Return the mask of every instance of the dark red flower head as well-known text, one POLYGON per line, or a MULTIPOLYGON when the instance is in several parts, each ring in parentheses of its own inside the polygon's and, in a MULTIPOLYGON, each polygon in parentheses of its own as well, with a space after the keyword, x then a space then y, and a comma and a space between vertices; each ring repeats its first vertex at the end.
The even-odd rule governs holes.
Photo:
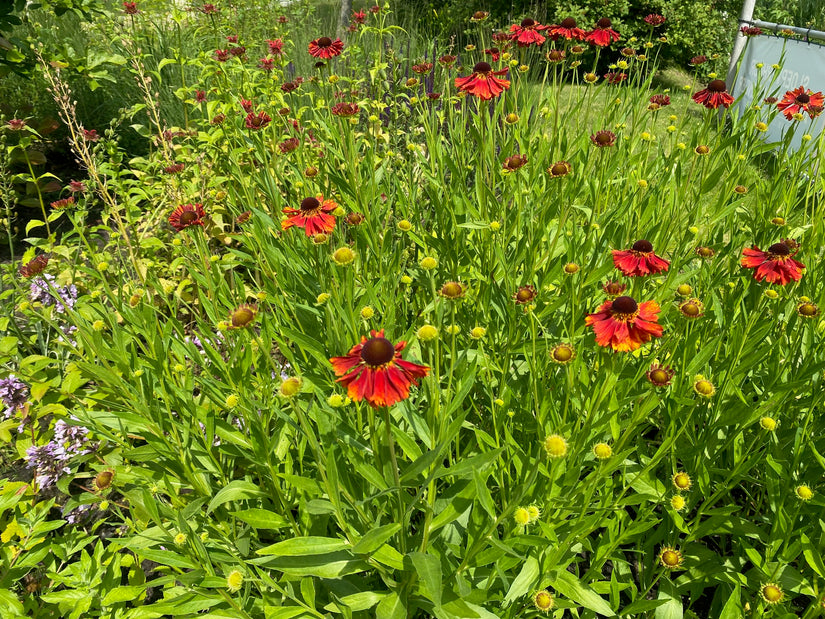
POLYGON ((129 15, 133 15, 139 13, 136 2, 123 2, 123 8, 125 13, 129 15))
POLYGON ((418 74, 426 74, 430 72, 433 68, 433 64, 428 62, 421 62, 423 63, 416 64, 411 67, 413 71, 418 74))
POLYGON ((744 26, 739 30, 743 35, 749 37, 758 36, 763 34, 763 30, 761 28, 753 26, 744 26))
POLYGON ((321 37, 321 38, 311 41, 308 48, 309 54, 316 58, 329 59, 335 57, 341 54, 344 46, 343 42, 339 39, 333 40, 328 37, 321 37))
POLYGON ((612 250, 614 266, 627 276, 644 276, 669 270, 669 262, 658 256, 654 253, 652 244, 648 241, 643 239, 635 242, 629 250, 612 250))
POLYGON ((409 397, 409 385, 418 385, 417 379, 428 376, 429 367, 402 360, 401 354, 407 343, 402 341, 395 345, 385 337, 383 330, 370 332, 371 337, 362 336, 360 344, 352 347, 346 356, 330 358, 331 363, 340 383, 347 387, 348 395, 354 401, 366 400, 371 407, 390 406, 409 397))
POLYGON ((586 324, 592 327, 596 337, 596 343, 601 346, 610 347, 615 351, 634 351, 654 337, 660 337, 663 332, 662 326, 658 324, 658 315, 660 308, 657 302, 653 300, 639 304, 631 296, 621 296, 612 300, 608 300, 600 306, 596 313, 586 316, 586 324))
POLYGON ((702 105, 709 109, 716 109, 721 106, 727 108, 734 102, 734 98, 726 92, 726 84, 723 80, 713 79, 705 89, 696 93, 692 96, 693 101, 702 105))
POLYGON ((328 234, 334 230, 335 224, 335 217, 330 213, 340 206, 332 200, 324 200, 323 196, 318 197, 307 197, 301 203, 299 209, 288 207, 281 211, 289 217, 281 222, 282 229, 286 230, 293 226, 303 228, 307 237, 311 237, 319 233, 328 234))
POLYGON ((43 272, 48 264, 49 258, 49 254, 41 254, 25 264, 20 266, 19 271, 20 275, 27 279, 43 272))
POLYGON ((807 112, 811 118, 816 116, 821 113, 821 109, 825 104, 825 99, 822 92, 814 92, 801 86, 793 90, 786 92, 782 100, 777 105, 777 109, 782 112, 786 119, 791 120, 796 113, 807 112))
POLYGON ((705 63, 709 60, 707 56, 703 55, 699 55, 692 58, 688 63, 693 66, 698 66, 705 63))
POLYGON ((177 231, 181 231, 186 228, 193 226, 204 226, 205 212, 201 203, 194 204, 184 204, 177 207, 170 216, 168 221, 177 231))
POLYGON ((206 3, 201 7, 201 11, 205 14, 210 15, 214 15, 218 13, 218 8, 214 4, 210 3, 206 3))
POLYGON ((651 26, 656 27, 661 25, 665 23, 666 19, 664 16, 657 14, 648 14, 644 19, 645 23, 651 26))
POLYGON ((271 122, 271 118, 265 111, 261 111, 256 114, 251 112, 245 117, 245 124, 246 128, 256 131, 263 129, 271 122))
POLYGON ((457 57, 453 55, 444 55, 439 58, 439 63, 445 66, 451 66, 456 62, 457 57))
POLYGON ((506 68, 500 71, 493 71, 491 66, 486 62, 481 61, 473 67, 473 72, 470 76, 461 78, 455 78, 455 85, 459 90, 475 96, 483 100, 489 100, 496 97, 509 88, 510 84, 509 80, 501 79, 495 76, 506 74, 507 70, 506 68))
POLYGON ((276 39, 272 40, 266 40, 269 50, 269 52, 271 55, 279 57, 283 54, 283 48, 284 42, 280 39, 276 39))
POLYGON ((612 146, 615 142, 616 136, 613 132, 605 130, 601 130, 590 136, 591 142, 596 146, 602 148, 612 146))
POLYGON ((354 103, 339 103, 334 105, 331 110, 333 115, 349 118, 355 116, 359 113, 360 109, 358 105, 354 103))
POLYGON ((802 270, 806 267, 792 257, 799 251, 799 245, 793 239, 784 239, 780 242, 772 245, 766 251, 762 251, 756 246, 744 249, 741 263, 742 267, 755 269, 754 278, 758 281, 764 280, 770 283, 778 283, 783 286, 792 281, 799 281, 802 276, 802 270))
POLYGON ((216 49, 214 53, 215 59, 219 62, 224 62, 228 61, 231 56, 229 50, 220 49, 216 49))

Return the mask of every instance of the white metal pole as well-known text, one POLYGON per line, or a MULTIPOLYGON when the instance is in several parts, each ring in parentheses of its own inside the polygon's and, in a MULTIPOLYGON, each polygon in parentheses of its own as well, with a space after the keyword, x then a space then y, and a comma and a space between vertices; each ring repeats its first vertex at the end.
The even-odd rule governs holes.
POLYGON ((746 43, 746 36, 742 34, 741 29, 745 22, 752 21, 756 0, 744 0, 740 15, 737 33, 730 59, 728 71, 726 77, 726 82, 729 92, 733 86, 733 81, 736 75, 736 67, 746 43))

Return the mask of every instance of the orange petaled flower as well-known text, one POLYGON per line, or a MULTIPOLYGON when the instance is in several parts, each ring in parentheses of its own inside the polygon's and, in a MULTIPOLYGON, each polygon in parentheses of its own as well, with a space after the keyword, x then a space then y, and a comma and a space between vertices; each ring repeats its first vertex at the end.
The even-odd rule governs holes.
POLYGON ((734 102, 734 98, 730 94, 726 92, 726 84, 723 80, 715 79, 710 82, 706 88, 696 93, 692 97, 693 101, 702 105, 709 109, 716 109, 721 106, 727 108, 734 102))
POLYGON ((372 330, 370 339, 362 335, 361 343, 352 347, 345 357, 332 357, 330 361, 340 382, 347 387, 348 397, 356 401, 366 400, 372 407, 390 406, 409 397, 409 388, 411 384, 418 385, 417 379, 428 375, 430 367, 403 360, 400 355, 406 345, 404 341, 394 344, 384 336, 384 329, 378 331, 372 330))
POLYGON ((667 271, 669 267, 669 262, 658 256, 654 253, 652 244, 648 241, 643 239, 635 242, 629 250, 613 250, 613 258, 614 264, 625 276, 643 276, 658 273, 662 271, 667 271))
POLYGON ((340 206, 332 200, 324 200, 321 195, 320 198, 312 197, 304 198, 298 210, 287 206, 282 212, 290 217, 281 222, 282 229, 287 229, 294 226, 304 228, 307 238, 322 233, 327 234, 333 231, 335 224, 335 217, 330 213, 340 206))
POLYGON ((344 46, 343 42, 339 39, 333 40, 328 37, 322 37, 310 42, 308 48, 309 54, 316 58, 329 59, 335 57, 341 54, 344 46))
POLYGON ((190 226, 204 226, 205 212, 201 203, 194 204, 184 204, 177 207, 170 216, 168 221, 178 232, 190 226))
POLYGON ((785 285, 791 281, 799 281, 802 276, 801 269, 806 267, 792 257, 798 252, 799 245, 791 239, 786 239, 770 246, 766 252, 755 246, 744 249, 741 263, 742 267, 757 269, 753 277, 758 281, 764 280, 771 284, 776 283, 785 285))
POLYGON ((793 90, 786 92, 782 100, 777 103, 777 109, 783 113, 786 119, 792 120, 795 113, 807 112, 811 118, 818 114, 815 112, 821 112, 821 108, 825 105, 825 99, 822 92, 814 92, 801 86, 793 90))
POLYGON ((610 346, 614 350, 623 352, 636 350, 644 343, 650 341, 652 337, 660 337, 663 332, 662 326, 658 324, 658 314, 661 308, 655 300, 647 301, 639 304, 630 296, 621 296, 612 301, 608 300, 600 306, 597 312, 586 317, 586 324, 593 327, 597 344, 604 347, 610 346))
POLYGON ((507 70, 493 71, 491 65, 486 62, 479 62, 474 66, 472 76, 455 78, 455 87, 462 91, 475 96, 483 100, 489 100, 496 97, 509 88, 510 84, 509 80, 501 79, 495 76, 506 74, 507 70))
POLYGON ((602 47, 608 46, 613 42, 618 41, 620 37, 619 33, 612 29, 612 23, 610 19, 606 18, 601 18, 596 24, 593 30, 585 35, 585 41, 597 46, 602 47))
POLYGON ((532 45, 541 46, 547 39, 539 32, 546 29, 550 26, 541 25, 530 18, 526 18, 519 24, 513 24, 510 28, 510 36, 512 40, 516 42, 519 47, 526 47, 532 45))

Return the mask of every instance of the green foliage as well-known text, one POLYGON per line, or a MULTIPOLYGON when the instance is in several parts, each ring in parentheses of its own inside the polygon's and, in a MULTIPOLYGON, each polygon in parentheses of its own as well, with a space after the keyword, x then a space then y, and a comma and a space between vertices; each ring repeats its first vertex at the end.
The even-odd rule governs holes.
MULTIPOLYGON (((519 49, 501 95, 485 101, 456 89, 467 68, 419 65, 427 43, 405 33, 385 7, 348 36, 343 53, 316 68, 307 44, 333 24, 297 13, 283 24, 276 15, 232 10, 172 12, 146 2, 135 17, 118 13, 92 27, 108 47, 73 39, 50 48, 40 67, 84 176, 69 202, 50 207, 46 189, 54 179, 35 160, 49 138, 34 124, 3 125, 4 211, 28 199, 37 216, 24 229, 27 253, 3 268, 0 296, 0 458, 0 616, 7 617, 441 618, 545 617, 535 602, 553 600, 552 617, 813 617, 819 610, 825 573, 822 555, 823 395, 823 275, 822 180, 806 172, 825 157, 822 139, 795 140, 813 126, 810 119, 786 121, 775 107, 753 105, 778 92, 779 69, 763 69, 756 92, 722 114, 692 102, 689 92, 662 92, 652 86, 667 48, 654 31, 642 30, 643 59, 605 48, 602 59, 627 79, 588 81, 595 53, 550 64, 542 49, 519 49), (94 136, 73 94, 76 83, 103 94, 129 81, 116 121, 94 136), (787 282, 760 282, 741 260, 746 247, 770 248, 769 264, 783 260, 781 241, 806 266, 787 282), (644 238, 669 267, 648 276, 620 276, 611 250, 627 250, 644 238), (635 350, 612 350, 590 323, 600 313, 615 322, 616 342, 635 350), (373 381, 347 389, 343 356, 373 381), (628 286, 619 293, 645 303, 638 314, 603 286, 610 281, 628 286), (782 126, 781 142, 764 143, 758 122, 782 126), (276 37, 284 42, 283 55, 261 63, 276 37), (775 607, 763 595, 769 582, 785 596, 775 607), (370 407, 384 386, 395 403, 370 407), (630 323, 651 337, 623 336, 630 323), (770 174, 754 164, 770 151, 770 174), (129 147, 134 134, 145 143, 140 153, 129 147), (240 44, 247 53, 214 54, 240 44), (616 140, 596 146, 599 131, 616 140), (307 230, 304 214, 325 232, 307 230)), ((478 47, 461 53, 464 67, 490 58, 478 47)), ((709 77, 706 64, 674 82, 709 77)), ((671 37, 688 27, 673 14, 671 37)), ((627 260, 651 259, 643 244, 627 260)))

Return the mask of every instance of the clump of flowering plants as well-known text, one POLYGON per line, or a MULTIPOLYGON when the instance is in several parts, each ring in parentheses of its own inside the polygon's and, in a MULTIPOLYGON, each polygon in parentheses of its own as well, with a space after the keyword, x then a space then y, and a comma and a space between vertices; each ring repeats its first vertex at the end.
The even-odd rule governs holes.
MULTIPOLYGON (((147 58, 153 8, 137 2, 110 26, 142 93, 132 118, 150 153, 126 157, 117 129, 81 127, 59 63, 41 62, 86 178, 71 180, 28 231, 45 230, 3 273, 0 349, 0 430, 5 480, 0 488, 0 607, 7 616, 377 617, 665 616, 815 616, 825 578, 819 549, 823 464, 823 214, 818 177, 800 172, 822 162, 822 137, 810 137, 795 153, 787 146, 817 115, 818 85, 781 92, 774 73, 743 107, 697 57, 694 92, 664 92, 652 86, 667 20, 651 13, 648 40, 633 40, 605 15, 587 32, 570 16, 542 25, 530 17, 495 25, 482 10, 467 19, 479 38, 472 49, 405 45, 388 6, 359 7, 342 39, 302 14, 264 15, 245 31, 226 5, 207 4, 174 16, 190 31, 211 33, 187 62, 147 58), (783 143, 764 145, 761 126, 793 108, 783 143), (155 79, 174 67, 180 91, 171 101, 155 96, 155 79), (772 173, 760 169, 758 155, 776 145, 772 173), (595 71, 599 57, 610 61, 609 79, 595 71)), ((7 145, 27 149, 41 137, 20 120, 2 129, 7 145)))

